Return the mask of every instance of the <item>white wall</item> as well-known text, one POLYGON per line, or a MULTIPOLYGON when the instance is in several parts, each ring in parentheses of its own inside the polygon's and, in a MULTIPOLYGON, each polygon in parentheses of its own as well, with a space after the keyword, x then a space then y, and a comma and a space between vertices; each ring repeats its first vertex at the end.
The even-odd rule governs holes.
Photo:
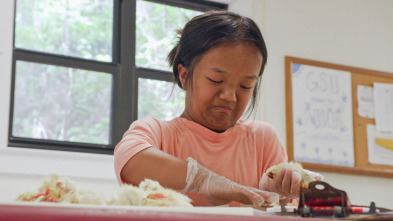
MULTIPOLYGON (((286 144, 284 56, 286 55, 388 72, 393 72, 393 12, 393 1, 387 0, 368 1, 364 0, 331 0, 327 1, 321 0, 236 0, 231 2, 230 9, 255 19, 262 29, 269 51, 268 65, 265 73, 261 101, 262 105, 261 112, 258 116, 274 125, 282 141, 286 144)), ((37 188, 41 179, 52 173, 56 173, 71 178, 80 185, 110 196, 116 192, 118 187, 113 170, 113 156, 24 149, 7 147, 8 125, 10 90, 14 0, 1 0, 0 5, 0 103, 0 190, 0 201, 12 201, 19 193, 37 188)), ((327 181, 337 188, 341 188, 347 191, 353 204, 362 204, 366 205, 373 201, 379 206, 393 208, 393 179, 389 179, 328 173, 323 173, 327 181)))
MULTIPOLYGON (((263 79, 261 102, 262 119, 271 123, 276 129, 283 143, 286 144, 285 76, 284 57, 291 56, 387 72, 393 73, 393 1, 385 0, 368 1, 364 0, 348 0, 344 1, 338 0, 262 0, 249 0, 246 4, 243 0, 239 0, 231 4, 237 8, 246 9, 242 13, 256 19, 262 30, 268 48, 269 56, 263 79)), ((337 188, 346 190, 353 204, 368 205, 371 201, 375 201, 377 206, 393 208, 393 179, 328 173, 322 173, 330 184, 337 188)))

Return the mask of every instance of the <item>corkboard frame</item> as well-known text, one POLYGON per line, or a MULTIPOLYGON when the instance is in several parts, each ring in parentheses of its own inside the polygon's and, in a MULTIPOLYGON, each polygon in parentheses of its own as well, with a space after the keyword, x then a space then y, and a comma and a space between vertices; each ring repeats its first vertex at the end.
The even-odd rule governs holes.
POLYGON ((374 82, 387 83, 393 83, 393 73, 384 72, 347 66, 311 60, 287 56, 286 55, 285 60, 286 101, 287 148, 288 160, 294 160, 293 129, 293 118, 292 87, 291 64, 294 63, 338 70, 347 71, 351 73, 352 106, 353 116, 354 153, 354 166, 345 166, 305 162, 301 162, 305 169, 319 171, 340 173, 356 175, 361 175, 382 177, 393 178, 393 166, 378 164, 369 164, 368 159, 367 134, 366 129, 367 124, 375 124, 375 120, 362 117, 357 114, 357 85, 371 86, 372 88, 374 82))

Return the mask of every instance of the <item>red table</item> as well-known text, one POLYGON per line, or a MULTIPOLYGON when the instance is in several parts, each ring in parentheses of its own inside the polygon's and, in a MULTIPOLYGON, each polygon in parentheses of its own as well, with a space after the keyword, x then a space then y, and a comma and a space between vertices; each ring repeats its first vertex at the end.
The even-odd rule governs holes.
MULTIPOLYGON (((36 205, 32 206, 24 204, 0 204, 0 220, 24 220, 28 221, 33 220, 38 220, 42 221, 51 220, 65 220, 69 221, 80 220, 96 220, 94 221, 103 220, 111 221, 114 220, 160 220, 164 221, 169 220, 173 221, 184 220, 200 220, 205 221, 226 220, 230 221, 235 220, 247 221, 262 220, 272 221, 283 220, 310 220, 309 218, 274 216, 257 216, 235 215, 225 215, 182 212, 151 211, 141 210, 132 210, 121 208, 117 209, 113 207, 107 207, 103 206, 97 207, 55 206, 55 207, 47 205, 36 205)), ((327 220, 325 219, 311 219, 316 220, 327 220)))

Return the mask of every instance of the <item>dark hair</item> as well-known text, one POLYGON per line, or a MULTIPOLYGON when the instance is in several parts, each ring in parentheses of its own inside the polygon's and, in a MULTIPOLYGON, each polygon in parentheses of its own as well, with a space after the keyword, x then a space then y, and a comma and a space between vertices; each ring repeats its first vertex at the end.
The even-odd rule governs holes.
MULTIPOLYGON (((180 88, 183 88, 179 79, 178 66, 180 64, 184 65, 188 71, 186 78, 187 83, 192 83, 192 77, 194 68, 196 64, 200 59, 204 53, 214 46, 224 42, 232 42, 236 43, 245 42, 252 42, 259 48, 263 58, 259 76, 261 76, 264 70, 267 59, 267 51, 265 43, 261 33, 257 25, 252 19, 227 11, 209 11, 190 20, 185 26, 183 30, 179 31, 180 39, 168 55, 168 60, 170 65, 173 68, 174 80, 180 88)), ((254 89, 249 109, 252 113, 256 104, 261 77, 259 77, 254 89)))

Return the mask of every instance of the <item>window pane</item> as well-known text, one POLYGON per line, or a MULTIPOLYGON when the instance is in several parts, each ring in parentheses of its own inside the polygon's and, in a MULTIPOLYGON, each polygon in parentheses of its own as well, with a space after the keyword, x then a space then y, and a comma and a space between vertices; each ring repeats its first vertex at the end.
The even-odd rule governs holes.
POLYGON ((167 55, 173 47, 177 39, 176 34, 176 30, 183 28, 187 21, 197 15, 201 14, 203 12, 196 11, 160 4, 144 1, 137 1, 136 26, 136 66, 162 70, 169 70, 168 63, 166 59, 167 55))
POLYGON ((64 141, 94 143, 101 144, 109 144, 110 128, 111 94, 112 76, 111 74, 34 63, 21 61, 17 61, 16 66, 16 75, 15 84, 13 122, 12 135, 16 137, 21 137, 64 141))
POLYGON ((173 83, 163 81, 139 78, 138 83, 138 118, 140 119, 146 117, 154 117, 161 120, 170 120, 176 117, 180 116, 184 109, 185 92, 177 86, 172 92, 173 83))
POLYGON ((38 51, 97 60, 104 61, 112 61, 113 5, 113 1, 107 0, 17 0, 15 23, 15 47, 38 51))

